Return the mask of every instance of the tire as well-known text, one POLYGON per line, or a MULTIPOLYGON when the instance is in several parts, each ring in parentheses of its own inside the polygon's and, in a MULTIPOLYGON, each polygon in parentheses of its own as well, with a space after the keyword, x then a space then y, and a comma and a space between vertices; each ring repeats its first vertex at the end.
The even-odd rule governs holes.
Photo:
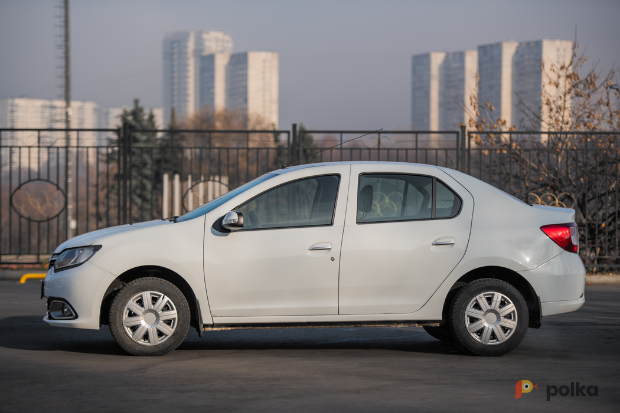
POLYGON ((500 356, 509 352, 518 346, 526 334, 529 322, 529 317, 527 305, 523 297, 516 288, 506 282, 495 279, 481 279, 472 282, 462 288, 453 299, 450 310, 450 318, 452 330, 456 341, 470 353, 480 356, 500 356))
POLYGON ((454 342, 456 341, 453 334, 449 328, 445 324, 441 324, 438 326, 423 326, 424 330, 435 339, 445 342, 454 342))
POLYGON ((162 279, 148 277, 135 280, 127 284, 115 297, 110 307, 109 324, 112 335, 119 346, 132 355, 141 356, 159 356, 167 354, 175 349, 182 343, 186 336, 189 328, 191 313, 185 297, 178 288, 169 282, 162 279), (150 305, 143 304, 150 299, 150 305))

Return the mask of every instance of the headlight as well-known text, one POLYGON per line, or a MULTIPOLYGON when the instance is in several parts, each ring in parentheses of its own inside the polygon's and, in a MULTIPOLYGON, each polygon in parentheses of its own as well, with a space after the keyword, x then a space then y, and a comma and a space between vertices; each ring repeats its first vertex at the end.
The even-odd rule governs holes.
POLYGON ((62 252, 55 261, 54 266, 54 271, 60 271, 78 266, 82 264, 92 257, 101 247, 100 245, 98 246, 91 246, 75 248, 69 249, 62 252))

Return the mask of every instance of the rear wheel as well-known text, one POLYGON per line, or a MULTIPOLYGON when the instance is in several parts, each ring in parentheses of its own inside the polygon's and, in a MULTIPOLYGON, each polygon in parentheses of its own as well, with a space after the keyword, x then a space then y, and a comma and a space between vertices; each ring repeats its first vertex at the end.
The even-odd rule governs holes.
POLYGON ((115 297, 110 308, 109 323, 111 332, 114 338, 123 349, 133 355, 146 356, 157 356, 166 354, 179 346, 187 335, 190 319, 190 311, 186 299, 179 289, 167 281, 157 278, 141 278, 127 284, 115 297))
POLYGON ((485 356, 498 356, 508 353, 518 346, 526 334, 529 318, 527 305, 522 295, 511 285, 503 281, 494 279, 482 279, 471 282, 460 290, 455 296, 450 309, 450 317, 452 329, 457 342, 470 352, 476 355, 485 356))

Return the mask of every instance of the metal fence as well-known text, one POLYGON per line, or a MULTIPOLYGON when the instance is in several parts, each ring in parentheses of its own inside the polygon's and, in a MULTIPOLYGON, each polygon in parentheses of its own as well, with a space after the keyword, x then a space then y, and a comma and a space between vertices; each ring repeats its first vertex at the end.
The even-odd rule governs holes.
MULTIPOLYGON (((448 167, 454 169, 461 169, 461 158, 460 154, 461 136, 460 131, 384 131, 369 133, 369 131, 359 130, 340 131, 336 130, 308 130, 303 133, 313 136, 313 140, 320 142, 323 151, 311 160, 315 162, 342 161, 361 161, 366 160, 422 163, 448 167), (367 134, 361 141, 354 138, 367 134)), ((294 153, 301 148, 294 145, 290 158, 292 163, 297 159, 304 158, 301 152, 294 153)), ((293 124, 293 135, 296 141, 302 139, 293 124)), ((308 159, 301 160, 306 163, 308 159)))
POLYGON ((511 132, 504 133, 453 131, 420 131, 298 130, 295 124, 291 130, 154 130, 116 129, 0 129, 0 263, 38 262, 45 259, 59 243, 70 237, 101 228, 182 214, 223 193, 283 165, 316 162, 371 160, 414 162, 444 166, 466 172, 530 203, 543 203, 576 208, 581 234, 582 256, 589 265, 616 265, 618 257, 618 135, 586 132, 566 134, 511 132))

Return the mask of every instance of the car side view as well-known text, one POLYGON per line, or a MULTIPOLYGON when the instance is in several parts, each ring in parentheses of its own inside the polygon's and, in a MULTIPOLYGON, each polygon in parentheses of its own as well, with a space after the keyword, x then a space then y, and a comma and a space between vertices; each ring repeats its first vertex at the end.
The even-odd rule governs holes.
POLYGON ((466 174, 436 166, 391 162, 333 162, 284 168, 259 177, 179 217, 108 228, 77 236, 56 247, 42 289, 48 310, 44 320, 52 326, 93 329, 106 325, 121 348, 134 355, 163 355, 180 346, 191 327, 199 332, 222 329, 274 327, 387 326, 422 326, 431 336, 443 341, 455 341, 473 355, 498 356, 513 350, 523 339, 528 328, 540 328, 543 317, 577 310, 584 304, 585 270, 578 253, 578 233, 573 209, 529 205, 466 174))

